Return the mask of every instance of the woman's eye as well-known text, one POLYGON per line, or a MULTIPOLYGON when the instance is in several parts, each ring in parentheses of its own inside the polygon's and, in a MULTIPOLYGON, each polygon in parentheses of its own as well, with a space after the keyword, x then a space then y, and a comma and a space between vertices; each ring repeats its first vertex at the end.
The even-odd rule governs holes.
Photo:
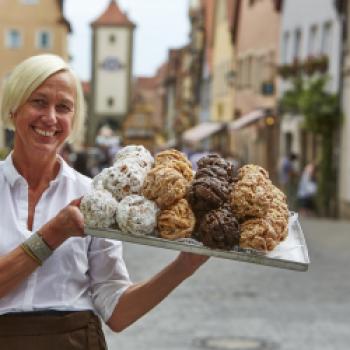
POLYGON ((42 107, 44 107, 46 104, 45 100, 41 99, 35 99, 31 101, 33 102, 32 103, 37 106, 42 107))
POLYGON ((57 111, 60 112, 65 113, 69 113, 71 110, 72 109, 68 106, 63 104, 57 106, 57 111))

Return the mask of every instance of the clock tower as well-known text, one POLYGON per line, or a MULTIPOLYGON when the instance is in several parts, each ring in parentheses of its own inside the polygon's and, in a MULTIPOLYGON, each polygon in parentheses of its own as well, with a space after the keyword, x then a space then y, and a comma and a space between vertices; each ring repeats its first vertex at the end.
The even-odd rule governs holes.
POLYGON ((135 24, 129 20, 125 13, 121 11, 115 0, 111 0, 110 4, 101 16, 91 23, 92 31, 92 63, 90 107, 87 129, 88 144, 94 144, 96 135, 100 127, 107 124, 119 135, 122 121, 130 110, 133 48, 133 36, 135 24))

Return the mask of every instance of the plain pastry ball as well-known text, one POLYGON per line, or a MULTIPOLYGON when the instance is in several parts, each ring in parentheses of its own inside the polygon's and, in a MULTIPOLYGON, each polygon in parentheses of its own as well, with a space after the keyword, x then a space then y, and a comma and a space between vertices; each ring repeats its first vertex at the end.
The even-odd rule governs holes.
POLYGON ((147 199, 145 197, 138 195, 131 195, 124 198, 119 204, 117 213, 116 218, 118 224, 121 230, 125 233, 137 234, 142 235, 151 235, 153 232, 156 226, 158 210, 159 210, 155 202, 147 199))
POLYGON ((85 224, 90 227, 97 228, 107 228, 115 223, 115 217, 118 210, 118 203, 108 191, 102 190, 94 190, 83 197, 80 204, 80 209, 84 217, 85 224))

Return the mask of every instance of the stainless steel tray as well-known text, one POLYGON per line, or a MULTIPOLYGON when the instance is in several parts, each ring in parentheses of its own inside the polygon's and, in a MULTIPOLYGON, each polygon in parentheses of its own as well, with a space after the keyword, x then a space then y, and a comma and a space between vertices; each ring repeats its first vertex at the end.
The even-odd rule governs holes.
POLYGON ((310 262, 307 248, 304 236, 299 222, 297 213, 291 213, 289 220, 289 231, 287 239, 281 243, 271 252, 265 253, 249 249, 238 248, 233 250, 228 251, 211 249, 194 240, 190 239, 179 240, 173 241, 151 236, 127 234, 115 229, 100 229, 85 227, 85 234, 97 237, 105 238, 146 245, 181 251, 196 253, 211 256, 269 266, 285 269, 300 271, 306 271, 310 262))

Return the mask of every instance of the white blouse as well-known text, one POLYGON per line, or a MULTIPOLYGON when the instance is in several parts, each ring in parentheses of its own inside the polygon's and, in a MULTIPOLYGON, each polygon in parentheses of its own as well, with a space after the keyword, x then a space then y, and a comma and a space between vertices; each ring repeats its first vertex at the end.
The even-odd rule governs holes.
MULTIPOLYGON (((114 240, 87 237, 71 237, 55 250, 52 255, 14 290, 0 299, 0 314, 15 312, 46 310, 92 310, 99 314, 105 322, 109 319, 121 295, 131 284, 130 279, 122 255, 122 243, 114 240)), ((27 230, 28 206, 28 186, 26 181, 17 171, 13 164, 11 154, 5 160, 0 162, 0 256, 5 255, 17 247, 33 233, 38 230, 72 200, 80 197, 89 191, 91 186, 91 179, 80 174, 70 167, 61 159, 61 168, 55 180, 51 181, 49 186, 43 194, 36 206, 33 223, 33 232, 27 230)))

